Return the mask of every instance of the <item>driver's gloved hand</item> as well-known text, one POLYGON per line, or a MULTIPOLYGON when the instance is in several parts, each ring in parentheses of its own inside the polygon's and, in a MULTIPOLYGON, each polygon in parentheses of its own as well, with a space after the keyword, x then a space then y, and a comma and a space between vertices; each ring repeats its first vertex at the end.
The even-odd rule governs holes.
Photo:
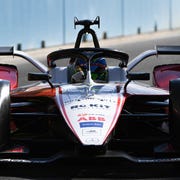
POLYGON ((72 75, 71 81, 74 82, 81 82, 85 79, 85 75, 83 71, 80 71, 76 72, 76 73, 72 75))

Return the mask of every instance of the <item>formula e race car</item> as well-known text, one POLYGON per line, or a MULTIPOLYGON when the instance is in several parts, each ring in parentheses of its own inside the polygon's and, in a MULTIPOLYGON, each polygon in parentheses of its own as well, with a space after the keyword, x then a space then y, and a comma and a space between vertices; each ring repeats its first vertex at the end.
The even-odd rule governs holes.
POLYGON ((176 64, 166 64, 155 66, 152 73, 153 77, 153 86, 148 85, 143 81, 150 80, 150 74, 146 72, 134 72, 133 70, 140 62, 144 62, 147 58, 165 55, 180 55, 180 46, 157 46, 156 49, 146 51, 141 54, 132 60, 128 62, 128 54, 120 51, 104 48, 100 48, 98 40, 95 31, 90 27, 93 25, 99 25, 99 16, 94 20, 79 20, 75 18, 74 24, 84 26, 79 32, 74 48, 58 50, 47 55, 47 67, 23 52, 13 49, 13 47, 0 47, 0 56, 15 56, 22 57, 38 69, 41 73, 30 72, 28 75, 28 81, 38 81, 26 86, 18 87, 18 70, 14 65, 0 64, 0 164, 21 164, 26 165, 60 163, 69 166, 73 164, 76 168, 78 164, 90 167, 96 163, 102 163, 101 166, 106 165, 110 165, 112 161, 117 163, 116 168, 122 168, 122 162, 145 165, 149 164, 176 163, 180 162, 180 65, 176 64), (87 33, 91 34, 94 43, 94 47, 80 47, 82 37, 87 33), (99 78, 103 74, 103 78, 99 78))

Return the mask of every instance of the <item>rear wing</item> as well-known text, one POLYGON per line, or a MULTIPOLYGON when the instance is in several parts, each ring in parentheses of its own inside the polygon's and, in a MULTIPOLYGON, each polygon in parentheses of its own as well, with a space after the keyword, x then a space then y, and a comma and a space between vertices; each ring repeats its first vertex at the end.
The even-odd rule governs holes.
POLYGON ((38 69, 42 72, 45 73, 49 72, 48 71, 48 68, 43 64, 37 60, 35 59, 34 59, 27 54, 22 51, 15 50, 13 46, 8 46, 10 47, 0 47, 0 56, 17 56, 21 57, 26 60, 32 64, 38 69))
POLYGON ((156 48, 151 50, 146 51, 140 54, 128 63, 127 68, 127 72, 131 70, 138 64, 146 58, 154 55, 158 56, 159 55, 180 55, 180 46, 176 46, 172 45, 173 46, 156 46, 156 48))

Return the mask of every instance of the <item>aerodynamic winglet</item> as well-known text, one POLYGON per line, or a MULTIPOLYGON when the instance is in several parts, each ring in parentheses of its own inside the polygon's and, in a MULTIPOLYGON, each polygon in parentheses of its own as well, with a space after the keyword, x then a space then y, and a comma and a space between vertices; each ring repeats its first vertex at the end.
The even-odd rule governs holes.
POLYGON ((8 47, 0 47, 0 55, 13 55, 14 51, 14 47, 12 46, 8 47))
POLYGON ((156 46, 156 47, 158 54, 168 54, 166 55, 171 54, 171 55, 174 54, 175 55, 180 54, 180 46, 176 46, 174 45, 172 46, 156 46))

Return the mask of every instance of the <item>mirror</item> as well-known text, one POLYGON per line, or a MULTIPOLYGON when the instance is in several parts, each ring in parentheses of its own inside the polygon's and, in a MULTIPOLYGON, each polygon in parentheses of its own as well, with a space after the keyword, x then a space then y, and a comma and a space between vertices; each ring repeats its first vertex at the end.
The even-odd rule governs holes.
POLYGON ((141 72, 132 72, 134 73, 129 73, 127 74, 127 78, 130 80, 149 80, 150 78, 150 74, 149 73, 141 72))
POLYGON ((35 81, 44 80, 49 81, 49 80, 51 77, 52 76, 46 73, 28 73, 28 80, 31 81, 35 81))

